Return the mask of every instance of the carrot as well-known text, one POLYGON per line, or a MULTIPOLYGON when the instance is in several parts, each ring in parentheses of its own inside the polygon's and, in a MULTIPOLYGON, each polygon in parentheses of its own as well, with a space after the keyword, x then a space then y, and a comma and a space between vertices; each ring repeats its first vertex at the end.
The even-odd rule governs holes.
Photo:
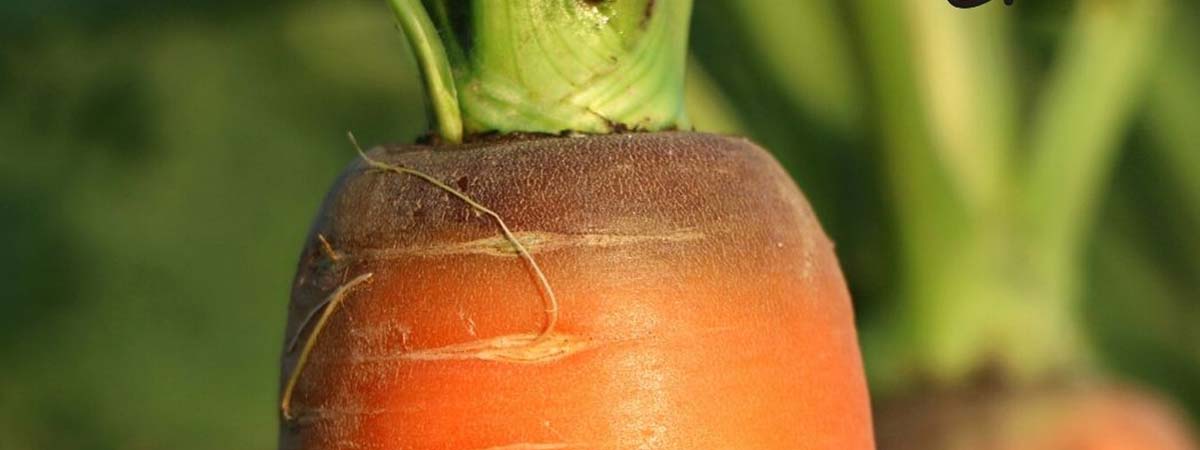
POLYGON ((886 402, 880 414, 891 419, 880 421, 879 447, 895 450, 942 449, 1048 450, 1113 450, 1136 449, 1159 450, 1195 450, 1194 441, 1180 411, 1163 398, 1147 393, 1139 387, 1092 382, 1061 382, 1018 388, 999 386, 978 386, 972 390, 943 391, 932 395, 928 392, 900 401, 886 402))
POLYGON ((293 288, 281 372, 280 449, 572 449, 581 448, 730 449, 873 449, 872 426, 849 296, 831 244, 800 191, 769 153, 746 139, 672 130, 685 126, 681 100, 690 0, 572 1, 526 0, 455 2, 391 0, 422 68, 436 125, 429 144, 374 147, 349 166, 327 196, 303 250, 293 288))

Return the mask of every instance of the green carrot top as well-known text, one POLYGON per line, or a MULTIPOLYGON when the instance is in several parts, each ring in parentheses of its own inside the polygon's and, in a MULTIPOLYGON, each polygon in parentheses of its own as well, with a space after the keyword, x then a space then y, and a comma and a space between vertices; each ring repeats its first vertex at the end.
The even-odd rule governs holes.
POLYGON ((389 0, 401 27, 412 46, 422 72, 436 131, 444 141, 455 143, 477 134, 525 132, 548 133, 610 133, 626 129, 653 131, 687 126, 683 105, 683 86, 692 0, 389 0))

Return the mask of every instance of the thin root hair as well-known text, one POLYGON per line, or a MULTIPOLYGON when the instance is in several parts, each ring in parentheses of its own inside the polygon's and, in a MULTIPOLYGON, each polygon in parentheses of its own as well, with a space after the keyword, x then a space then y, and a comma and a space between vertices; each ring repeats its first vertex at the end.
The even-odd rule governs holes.
POLYGON ((370 279, 373 275, 371 272, 360 275, 336 289, 333 293, 318 306, 326 305, 323 313, 315 324, 304 345, 296 363, 289 376, 283 392, 280 405, 283 417, 290 422, 294 417, 291 412, 291 400, 297 384, 308 362, 318 337, 333 313, 342 302, 349 291, 358 285, 370 279))
POLYGON ((359 155, 367 164, 373 168, 402 175, 411 175, 429 183, 437 188, 450 194, 462 201, 478 212, 488 216, 497 224, 506 240, 508 240, 535 275, 544 296, 545 302, 546 323, 541 331, 529 345, 535 345, 539 343, 554 331, 559 318, 559 302, 546 276, 535 259, 527 249, 516 237, 500 215, 472 198, 463 192, 450 186, 428 174, 412 168, 381 162, 370 158, 361 148, 352 132, 348 132, 348 138, 359 155))

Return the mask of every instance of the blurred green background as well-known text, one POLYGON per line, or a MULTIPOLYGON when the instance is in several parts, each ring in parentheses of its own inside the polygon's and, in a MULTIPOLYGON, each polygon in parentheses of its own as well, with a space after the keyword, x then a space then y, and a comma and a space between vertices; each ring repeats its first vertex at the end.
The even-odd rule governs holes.
MULTIPOLYGON (((0 449, 258 449, 275 447, 277 357, 295 258, 322 195, 353 154, 344 133, 351 129, 363 143, 411 141, 425 129, 423 96, 405 43, 382 0, 290 1, 6 0, 0 3, 0 268, 5 280, 0 324, 0 449)), ((1200 414, 1200 88, 1200 4, 1144 0, 1020 1, 1006 9, 1000 1, 967 12, 933 0, 803 1, 699 0, 695 11, 690 102, 697 128, 749 135, 776 153, 809 196, 838 248, 856 303, 872 382, 883 387, 904 376, 892 353, 902 340, 891 331, 912 248, 910 231, 941 207, 920 189, 927 166, 951 167, 927 179, 961 176, 962 196, 989 189, 989 145, 1010 140, 1014 160, 1036 151, 1036 147, 1101 149, 1049 167, 1092 174, 1068 206, 1084 203, 1082 224, 1064 228, 1079 245, 1079 301, 1070 303, 1097 365, 1122 378, 1154 386, 1200 414)))

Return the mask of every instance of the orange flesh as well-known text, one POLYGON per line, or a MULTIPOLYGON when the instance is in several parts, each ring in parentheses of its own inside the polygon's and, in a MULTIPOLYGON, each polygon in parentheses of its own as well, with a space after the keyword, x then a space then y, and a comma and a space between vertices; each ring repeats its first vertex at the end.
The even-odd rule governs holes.
MULTIPOLYGON (((543 298, 526 265, 494 239, 497 232, 463 205, 426 190, 402 201, 383 196, 340 209, 337 189, 316 227, 344 257, 337 262, 322 260, 313 238, 299 272, 288 333, 297 333, 300 320, 318 297, 361 273, 373 273, 371 281, 352 290, 319 339, 293 399, 296 419, 281 426, 281 449, 872 449, 873 445, 868 403, 847 291, 831 247, 799 193, 772 160, 747 141, 685 133, 613 137, 599 144, 568 140, 511 144, 512 149, 486 149, 524 163, 513 171, 489 172, 506 181, 464 188, 504 216, 528 245, 558 294, 562 309, 556 330, 539 343, 528 342, 546 322, 543 298), (350 216, 373 206, 436 202, 445 212, 426 212, 443 230, 408 232, 382 241, 351 224, 374 220, 350 216), (699 154, 680 158, 653 156, 637 161, 645 171, 680 174, 679 180, 621 178, 623 171, 577 170, 596 163, 612 168, 641 146, 662 148, 699 154), (560 189, 583 190, 579 198, 561 198, 522 187, 537 178, 563 181, 560 189), (565 151, 566 165, 529 148, 547 145, 586 146, 576 161, 565 151), (520 170, 553 163, 566 169, 542 168, 523 179, 520 170)), ((378 179, 397 175, 351 173, 340 189, 412 193, 419 181, 378 179)), ((284 377, 295 362, 295 352, 284 352, 284 377)), ((406 228, 387 222, 375 228, 406 228)), ((439 179, 453 180, 455 173, 441 173, 439 179)))

